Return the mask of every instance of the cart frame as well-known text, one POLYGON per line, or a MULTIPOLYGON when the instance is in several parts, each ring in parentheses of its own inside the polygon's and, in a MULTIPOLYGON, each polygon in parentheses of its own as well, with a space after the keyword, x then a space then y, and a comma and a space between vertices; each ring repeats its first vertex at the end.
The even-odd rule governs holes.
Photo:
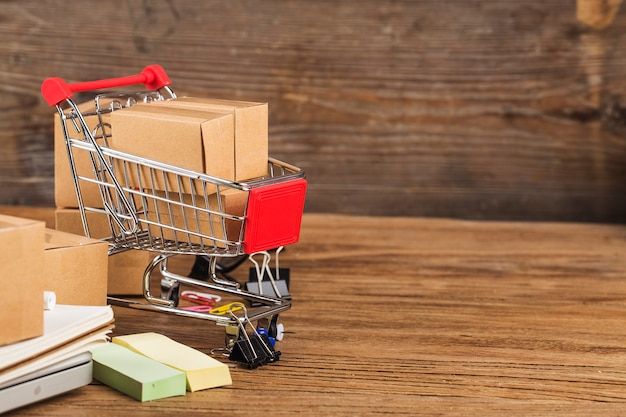
POLYGON ((219 278, 216 273, 217 259, 263 253, 296 242, 298 238, 306 190, 305 174, 301 169, 269 157, 267 176, 243 182, 227 180, 122 152, 109 147, 110 126, 103 117, 108 113, 143 102, 172 99, 176 96, 169 86, 170 79, 159 65, 150 65, 138 75, 70 84, 59 78, 47 78, 42 85, 42 94, 50 106, 56 107, 60 118, 85 235, 90 238, 89 213, 99 213, 107 216, 111 236, 105 239, 109 244, 109 255, 132 249, 155 251, 159 253, 146 268, 143 277, 143 301, 108 296, 109 302, 115 305, 213 321, 219 325, 240 329, 245 322, 264 320, 275 324, 279 313, 291 308, 291 300, 280 296, 270 274, 276 295, 264 295, 259 281, 259 294, 243 290, 238 283, 219 278), (209 311, 196 311, 179 307, 176 293, 181 285, 207 290, 255 303, 255 307, 243 308, 243 313, 215 314, 209 311), (167 259, 177 255, 201 255, 209 257, 209 279, 205 281, 172 273, 167 268, 167 259), (148 91, 96 95, 93 108, 85 112, 73 101, 73 93, 121 87, 142 83, 148 91), (248 193, 243 212, 227 212, 223 199, 227 192, 248 193), (85 204, 81 188, 87 184, 97 184, 102 201, 102 208, 85 204), (151 275, 157 269, 162 276, 160 297, 151 287, 151 275), (87 155, 91 163, 91 172, 79 172, 76 160, 87 155), (86 117, 97 118, 96 126, 90 126, 86 117), (188 189, 194 190, 188 197, 183 191, 188 189), (167 185, 157 190, 159 181, 167 185))

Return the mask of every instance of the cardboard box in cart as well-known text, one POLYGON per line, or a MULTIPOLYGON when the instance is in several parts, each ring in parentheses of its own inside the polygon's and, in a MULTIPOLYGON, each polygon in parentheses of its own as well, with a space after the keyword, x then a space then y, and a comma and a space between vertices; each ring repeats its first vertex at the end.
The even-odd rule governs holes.
POLYGON ((200 243, 201 239, 194 235, 188 236, 172 229, 176 228, 208 236, 212 236, 216 239, 202 240, 205 245, 225 246, 224 240, 238 242, 241 236, 243 221, 232 219, 208 212, 225 213, 229 215, 243 217, 248 197, 248 192, 232 189, 221 189, 219 196, 215 193, 208 196, 206 200, 201 196, 193 196, 189 194, 183 194, 169 193, 166 199, 166 194, 162 192, 154 193, 159 197, 176 202, 168 205, 165 201, 148 199, 146 207, 148 219, 152 221, 169 227, 158 227, 150 225, 149 229, 153 236, 171 240, 194 243, 200 243), (197 210, 187 206, 199 207, 203 210, 197 210))
POLYGON ((0 346, 43 335, 43 296, 45 279, 44 274, 44 245, 45 223, 43 222, 3 215, 0 215, 0 284, 2 288, 0 292, 0 346))
MULTIPOLYGON (((232 114, 212 113, 186 109, 170 109, 143 104, 113 112, 111 117, 112 129, 112 147, 117 150, 177 167, 234 181, 235 172, 234 161, 234 120, 232 114)), ((146 167, 140 166, 141 176, 137 178, 135 168, 128 169, 130 184, 141 189, 171 190, 175 192, 192 193, 187 182, 183 182, 181 190, 178 183, 169 177, 165 183, 161 175, 151 176, 146 167)), ((119 172, 124 172, 123 168, 116 167, 119 172)))
MULTIPOLYGON (((110 123, 113 136, 108 142, 111 147, 124 152, 178 167, 204 173, 231 181, 242 181, 267 175, 268 145, 268 107, 265 103, 184 97, 179 99, 141 104, 102 115, 102 124, 110 123)), ((61 208, 74 208, 78 206, 61 123, 58 114, 55 118, 55 205, 61 208)), ((99 190, 96 184, 80 181, 81 191, 86 206, 103 207, 99 190)), ((74 150, 77 174, 90 178, 94 177, 89 153, 81 150, 74 150)), ((90 129, 98 134, 102 133, 99 116, 87 113, 93 110, 93 101, 78 105, 90 129)), ((186 183, 181 191, 172 180, 165 184, 159 176, 155 185, 158 190, 164 190, 167 186, 170 190, 189 194, 195 192, 186 183)), ((141 167, 141 185, 134 170, 131 170, 131 185, 149 189, 149 173, 145 167, 141 167)), ((67 125, 71 137, 82 139, 84 133, 76 131, 70 120, 67 125)))
POLYGON ((149 105, 166 107, 172 109, 176 108, 232 114, 234 118, 234 159, 235 173, 234 180, 239 181, 265 176, 267 172, 268 150, 268 104, 264 103, 196 97, 180 97, 175 99, 150 103, 149 105))

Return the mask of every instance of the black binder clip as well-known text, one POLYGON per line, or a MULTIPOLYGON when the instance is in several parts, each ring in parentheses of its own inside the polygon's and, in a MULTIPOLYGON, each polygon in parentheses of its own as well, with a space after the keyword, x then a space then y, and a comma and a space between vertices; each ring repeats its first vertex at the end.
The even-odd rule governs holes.
MULTIPOLYGON (((275 253, 275 260, 276 264, 275 268, 270 268, 271 255, 266 251, 249 255, 249 260, 254 264, 254 268, 250 268, 249 275, 249 280, 246 284, 246 290, 253 293, 291 300, 291 296, 288 291, 289 289, 289 268, 279 268, 279 254, 283 247, 278 247, 275 253), (261 263, 254 259, 255 255, 261 255, 263 259, 261 263)), ((253 307, 261 303, 251 303, 253 307)))
POLYGON ((278 361, 281 353, 275 350, 266 334, 258 332, 248 318, 246 309, 244 305, 239 303, 232 303, 230 314, 238 321, 239 333, 237 340, 234 344, 229 355, 229 360, 243 364, 249 369, 254 369, 262 365, 278 361), (239 318, 231 309, 235 306, 243 308, 243 318, 239 318), (253 331, 250 335, 246 330, 246 323, 250 326, 253 331))

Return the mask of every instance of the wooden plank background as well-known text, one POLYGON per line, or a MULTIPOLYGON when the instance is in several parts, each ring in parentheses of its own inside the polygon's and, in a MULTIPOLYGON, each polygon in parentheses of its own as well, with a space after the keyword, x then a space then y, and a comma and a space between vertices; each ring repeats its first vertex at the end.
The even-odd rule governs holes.
POLYGON ((272 1, 117 0, 101 1, 14 0, 0 2, 0 180, 0 204, 53 205, 52 112, 40 97, 39 88, 44 77, 58 76, 73 82, 137 73, 147 64, 159 63, 167 70, 178 94, 270 102, 270 150, 273 155, 306 169, 310 184, 306 211, 377 215, 427 216, 490 219, 623 222, 626 218, 626 13, 618 0, 553 0, 538 2, 455 0, 272 1))

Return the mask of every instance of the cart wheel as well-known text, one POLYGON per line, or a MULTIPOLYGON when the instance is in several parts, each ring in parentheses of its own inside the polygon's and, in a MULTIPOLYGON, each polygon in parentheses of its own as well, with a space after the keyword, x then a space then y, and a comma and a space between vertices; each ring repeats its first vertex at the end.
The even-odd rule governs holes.
POLYGON ((273 338, 278 341, 282 341, 284 337, 284 325, 278 322, 279 315, 276 315, 272 317, 268 326, 268 330, 267 332, 269 337, 273 338))
POLYGON ((225 341, 226 351, 230 352, 232 349, 235 343, 239 337, 239 327, 236 325, 229 325, 225 326, 225 341))
POLYGON ((161 283, 161 299, 168 300, 173 302, 174 307, 177 307, 179 303, 179 298, 180 286, 178 281, 173 280, 166 278, 162 278, 161 283))

